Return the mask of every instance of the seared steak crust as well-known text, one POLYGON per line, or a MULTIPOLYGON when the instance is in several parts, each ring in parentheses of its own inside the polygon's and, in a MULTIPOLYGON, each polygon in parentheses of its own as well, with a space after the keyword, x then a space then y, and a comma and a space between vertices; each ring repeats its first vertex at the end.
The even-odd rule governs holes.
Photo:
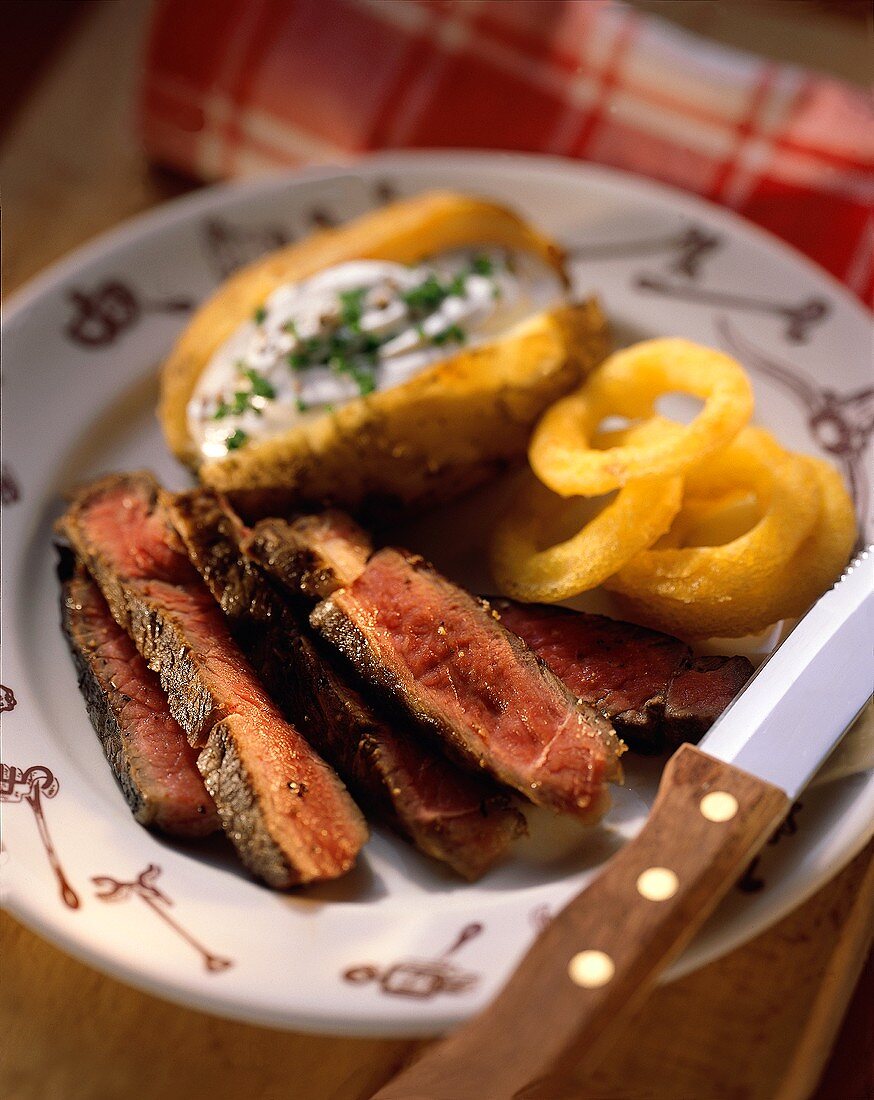
POLYGON ((301 516, 291 522, 278 519, 266 519, 259 522, 242 540, 241 547, 246 555, 264 568, 285 587, 313 602, 327 597, 338 588, 352 583, 364 568, 373 548, 365 531, 342 511, 327 510, 317 514, 301 516))
MULTIPOLYGON (((412 842, 419 850, 447 864, 467 879, 479 878, 524 828, 524 819, 510 804, 508 798, 485 779, 467 775, 428 747, 420 744, 406 722, 389 725, 336 669, 333 656, 311 639, 287 601, 259 568, 241 558, 239 544, 245 533, 222 498, 208 489, 175 495, 170 504, 171 517, 193 561, 228 616, 241 647, 264 676, 266 685, 312 744, 334 764, 361 804, 412 842)), ((308 524, 307 530, 313 533, 318 525, 308 524)))
POLYGON ((618 757, 623 748, 604 716, 575 698, 518 637, 506 630, 481 603, 439 575, 423 559, 387 548, 376 553, 352 585, 336 592, 313 611, 311 622, 364 679, 434 734, 467 765, 487 770, 534 801, 593 821, 602 815, 608 804, 606 781, 619 776, 618 757))
POLYGON ((519 636, 537 653, 572 692, 608 716, 619 735, 638 751, 652 752, 701 738, 752 674, 752 664, 744 657, 694 657, 687 644, 669 635, 605 617, 542 604, 524 604, 504 598, 491 598, 488 602, 507 628, 519 636))
POLYGON ((271 885, 281 887, 338 876, 350 868, 367 836, 365 822, 337 776, 281 715, 231 637, 223 615, 183 551, 159 497, 159 487, 148 473, 107 477, 79 491, 59 525, 99 585, 116 621, 126 629, 151 669, 158 673, 172 712, 193 745, 202 749, 197 764, 217 805, 222 824, 247 867, 271 885))
POLYGON ((202 837, 220 828, 219 816, 196 765, 197 752, 188 744, 184 732, 171 715, 157 676, 148 668, 126 633, 115 622, 97 586, 80 567, 62 583, 62 624, 77 670, 79 683, 90 718, 114 774, 135 817, 142 825, 183 837, 202 837))

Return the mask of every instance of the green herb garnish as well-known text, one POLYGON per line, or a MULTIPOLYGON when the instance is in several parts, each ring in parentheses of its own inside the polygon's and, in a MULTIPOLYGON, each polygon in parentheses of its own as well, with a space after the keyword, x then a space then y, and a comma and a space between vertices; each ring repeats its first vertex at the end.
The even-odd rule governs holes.
POLYGON ((365 396, 375 391, 376 387, 375 375, 373 371, 361 367, 352 369, 351 373, 354 380, 358 386, 360 394, 365 396))
POLYGON ((217 420, 225 418, 230 413, 231 409, 223 399, 220 399, 212 418, 217 420))
POLYGON ((474 257, 471 263, 471 273, 483 276, 491 276, 494 272, 494 266, 490 258, 484 255, 479 255, 474 257))
POLYGON ((360 331, 360 323, 363 310, 363 300, 367 292, 367 287, 338 292, 341 308, 341 319, 343 324, 355 332, 360 331))
POLYGON ((267 315, 266 307, 262 305, 255 310, 253 318, 255 323, 259 325, 263 324, 266 319, 267 315))
POLYGON ((276 391, 273 385, 261 374, 257 370, 251 369, 245 369, 244 374, 249 380, 252 386, 252 395, 269 399, 275 399, 276 395, 276 391))
POLYGON ((297 336, 297 329, 296 324, 292 318, 283 323, 282 328, 285 332, 291 334, 289 335, 297 336))
POLYGON ((449 287, 442 284, 433 273, 428 276, 424 282, 401 294, 402 299, 412 310, 423 313, 432 311, 439 307, 450 293, 449 287))
POLYGON ((238 428, 225 440, 228 451, 236 450, 245 444, 248 440, 248 435, 242 430, 238 428))
POLYGON ((466 339, 466 334, 462 328, 456 324, 452 324, 440 332, 434 334, 431 338, 431 342, 438 346, 451 342, 464 343, 466 339))

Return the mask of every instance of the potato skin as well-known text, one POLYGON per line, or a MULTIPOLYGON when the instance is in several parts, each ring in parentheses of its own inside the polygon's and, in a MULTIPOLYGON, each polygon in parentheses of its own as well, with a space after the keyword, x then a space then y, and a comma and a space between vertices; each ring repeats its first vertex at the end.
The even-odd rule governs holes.
POLYGON ((325 500, 355 509, 380 499, 398 506, 448 499, 485 479, 524 451, 533 424, 547 405, 571 388, 609 352, 606 322, 596 302, 561 307, 531 319, 501 339, 453 355, 400 386, 364 397, 271 439, 251 443, 221 459, 205 462, 187 433, 187 405, 200 376, 216 349, 259 308, 274 289, 350 259, 369 258, 413 264, 439 252, 475 245, 494 245, 535 253, 567 283, 561 249, 506 208, 489 201, 448 192, 432 192, 390 204, 336 229, 326 230, 270 254, 232 276, 195 314, 162 368, 158 414, 169 448, 208 484, 228 493, 243 512, 253 517, 325 500))
POLYGON ((248 520, 310 506, 337 505, 381 519, 449 499, 486 480, 524 454, 534 424, 548 405, 577 385, 609 351, 607 324, 596 300, 543 312, 519 325, 499 340, 464 350, 399 386, 355 400, 286 434, 250 444, 220 460, 204 463, 199 472, 203 482, 227 495, 248 520))

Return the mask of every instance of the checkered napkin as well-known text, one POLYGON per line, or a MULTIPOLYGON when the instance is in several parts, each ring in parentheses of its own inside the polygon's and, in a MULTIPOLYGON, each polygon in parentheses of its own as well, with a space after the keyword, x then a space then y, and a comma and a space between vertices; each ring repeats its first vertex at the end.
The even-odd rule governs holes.
POLYGON ((157 0, 140 105, 144 139, 152 157, 205 179, 256 175, 279 166, 345 161, 360 153, 383 148, 489 148, 558 154, 626 169, 688 189, 733 208, 802 249, 868 302, 874 290, 874 111, 866 94, 836 80, 719 46, 610 0, 181 0, 157 0))

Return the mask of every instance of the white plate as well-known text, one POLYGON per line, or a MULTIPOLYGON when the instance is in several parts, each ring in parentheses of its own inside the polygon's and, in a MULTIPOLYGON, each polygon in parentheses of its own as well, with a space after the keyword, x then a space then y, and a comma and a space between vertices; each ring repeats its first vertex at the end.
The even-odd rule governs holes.
MULTIPOLYGON (((755 380, 759 419, 797 450, 828 451, 855 481, 861 504, 865 444, 860 393, 870 384, 868 319, 857 302, 812 264, 762 232, 694 198, 610 171, 555 160, 497 155, 427 153, 375 157, 350 170, 320 170, 258 183, 209 190, 166 206, 97 241, 36 281, 9 306, 4 331, 4 653, 4 880, 11 912, 60 946, 124 980, 180 1002, 255 1022, 326 1032, 426 1036, 460 1021, 493 995, 545 918, 578 891, 605 858, 640 828, 657 782, 658 762, 633 762, 604 826, 592 832, 532 814, 532 836, 478 885, 459 884, 402 843, 378 831, 348 880, 283 896, 249 881, 221 842, 185 846, 162 841, 133 822, 91 730, 59 627, 50 530, 64 490, 77 481, 113 469, 150 467, 172 487, 187 481, 162 444, 154 417, 155 369, 189 314, 233 265, 310 228, 313 220, 342 220, 373 206, 388 194, 446 186, 503 199, 558 236, 573 251, 577 288, 600 293, 621 341, 656 335, 681 335, 739 353, 755 380)), ((810 791, 779 844, 769 847, 746 884, 753 892, 735 890, 671 973, 677 977, 750 938, 813 892, 863 845, 874 818, 874 777, 868 772, 810 791)), ((479 511, 488 494, 411 529, 408 537, 460 580, 482 586, 479 511), (464 541, 447 541, 446 531, 465 531, 464 541)))

